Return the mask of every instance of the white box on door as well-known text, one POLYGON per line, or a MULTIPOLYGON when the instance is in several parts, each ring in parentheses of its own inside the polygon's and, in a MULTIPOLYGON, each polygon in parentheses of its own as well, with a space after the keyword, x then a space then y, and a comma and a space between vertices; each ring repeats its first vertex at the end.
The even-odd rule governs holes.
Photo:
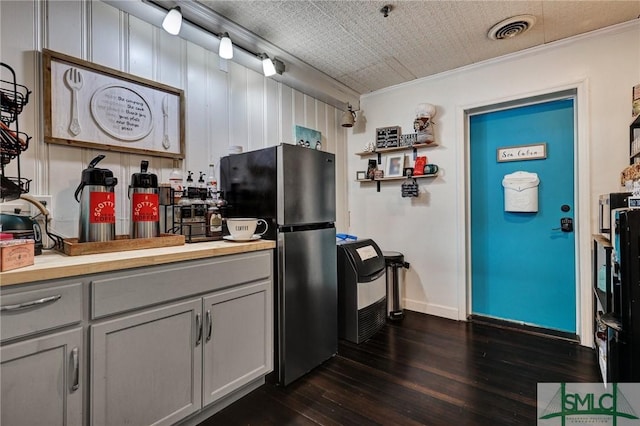
POLYGON ((539 179, 537 174, 523 171, 518 171, 513 173, 505 175, 502 182, 504 189, 504 210, 507 212, 538 212, 538 193, 539 179))

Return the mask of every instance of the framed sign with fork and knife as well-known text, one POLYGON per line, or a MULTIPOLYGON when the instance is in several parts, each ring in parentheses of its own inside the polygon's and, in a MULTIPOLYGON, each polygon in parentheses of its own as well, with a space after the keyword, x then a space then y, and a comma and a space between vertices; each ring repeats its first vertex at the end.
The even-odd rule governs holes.
POLYGON ((43 49, 45 141, 50 143, 179 159, 184 158, 184 92, 180 89, 53 51, 43 49))

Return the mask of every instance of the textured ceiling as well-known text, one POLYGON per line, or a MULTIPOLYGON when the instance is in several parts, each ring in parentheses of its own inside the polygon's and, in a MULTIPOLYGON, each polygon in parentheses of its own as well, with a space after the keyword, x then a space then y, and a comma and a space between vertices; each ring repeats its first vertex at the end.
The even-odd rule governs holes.
POLYGON ((369 1, 343 0, 233 1, 196 0, 201 4, 344 84, 361 94, 478 62, 638 18, 640 14, 640 1, 369 1), (488 39, 487 32, 492 26, 505 19, 520 14, 534 15, 537 21, 533 28, 517 37, 496 41, 488 39), (391 5, 392 9, 387 18, 379 10, 385 5, 391 5))

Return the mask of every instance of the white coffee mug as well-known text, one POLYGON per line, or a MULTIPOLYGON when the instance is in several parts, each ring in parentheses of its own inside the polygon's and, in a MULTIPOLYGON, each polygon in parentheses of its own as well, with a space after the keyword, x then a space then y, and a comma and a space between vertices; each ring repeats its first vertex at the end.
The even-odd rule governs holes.
POLYGON ((266 221, 262 219, 250 218, 229 218, 227 221, 227 226, 230 234, 233 239, 242 240, 250 240, 254 235, 261 236, 268 230, 268 225, 266 221), (257 227, 260 223, 264 224, 265 228, 261 233, 255 233, 257 227))

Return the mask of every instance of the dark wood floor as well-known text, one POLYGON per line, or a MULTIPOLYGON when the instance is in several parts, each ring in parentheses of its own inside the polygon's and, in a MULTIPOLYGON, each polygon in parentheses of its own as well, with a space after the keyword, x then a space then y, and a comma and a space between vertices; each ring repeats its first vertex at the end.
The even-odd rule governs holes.
POLYGON ((227 425, 508 425, 514 424, 536 425, 536 383, 541 382, 599 382, 600 378, 594 351, 571 342, 504 329, 489 325, 458 322, 407 311, 405 319, 399 324, 389 324, 372 338, 359 345, 341 341, 338 355, 302 378, 285 388, 267 384, 203 422, 200 426, 227 425))

